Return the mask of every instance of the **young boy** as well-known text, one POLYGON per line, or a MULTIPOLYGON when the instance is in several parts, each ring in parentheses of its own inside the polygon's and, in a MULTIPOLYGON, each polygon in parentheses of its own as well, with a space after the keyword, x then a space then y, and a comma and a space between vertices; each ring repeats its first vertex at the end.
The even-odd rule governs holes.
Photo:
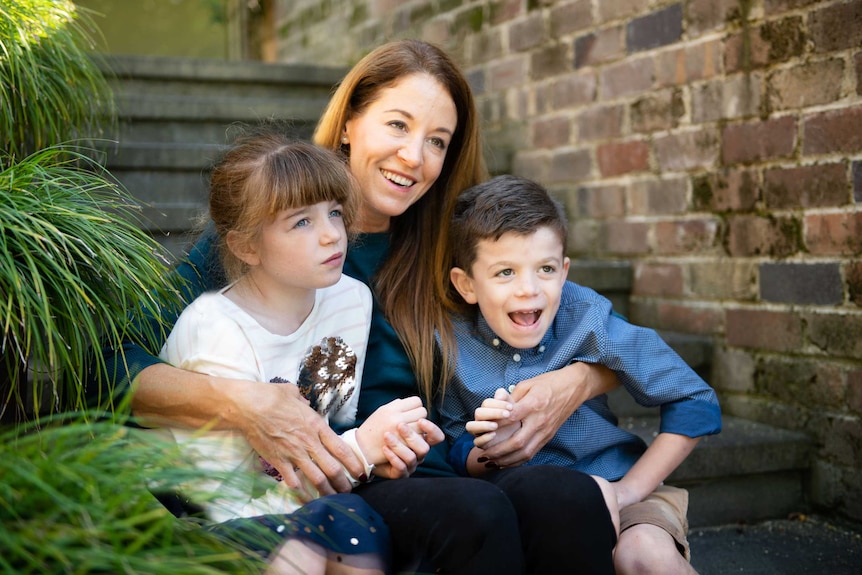
POLYGON ((652 330, 632 325, 614 313, 608 300, 591 290, 566 281, 570 261, 566 254, 567 222, 562 207, 536 182, 512 176, 500 176, 466 191, 459 197, 452 224, 454 265, 449 278, 465 304, 461 314, 453 316, 458 346, 455 372, 444 393, 440 411, 443 428, 450 443, 450 463, 464 475, 479 476, 497 468, 483 450, 511 436, 521 428, 507 419, 513 407, 509 393, 519 382, 578 361, 604 365, 613 370, 626 389, 641 405, 661 407, 661 431, 648 449, 642 439, 620 428, 603 395, 580 406, 527 465, 551 464, 567 466, 611 481, 620 510, 621 532, 614 556, 617 572, 693 572, 688 562, 687 515, 688 492, 661 483, 687 457, 701 436, 718 433, 722 424, 716 393, 652 330))

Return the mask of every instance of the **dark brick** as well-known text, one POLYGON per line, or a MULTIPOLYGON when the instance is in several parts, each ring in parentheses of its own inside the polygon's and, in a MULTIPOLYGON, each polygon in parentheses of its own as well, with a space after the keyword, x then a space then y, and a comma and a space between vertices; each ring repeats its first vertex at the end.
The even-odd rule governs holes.
POLYGON ((577 217, 599 218, 618 217, 625 215, 625 187, 620 185, 604 185, 593 187, 580 187, 576 192, 576 207, 572 216, 577 217))
POLYGON ((642 141, 630 141, 626 142, 617 142, 600 145, 596 152, 598 164, 602 175, 608 177, 647 170, 649 160, 649 148, 647 143, 642 141))
POLYGON ((803 152, 807 155, 812 155, 834 153, 858 153, 862 148, 862 106, 857 106, 809 115, 803 121, 803 152))
POLYGON ((855 59, 855 68, 856 76, 857 80, 856 91, 858 95, 862 95, 862 52, 856 54, 855 59))
POLYGON ((653 13, 630 21, 626 28, 626 37, 627 49, 629 53, 637 52, 671 44, 678 41, 682 34, 682 22, 683 12, 681 2, 653 13))
POLYGON ((862 262, 856 261, 845 264, 845 275, 848 286, 849 301, 859 307, 862 307, 862 262))
POLYGON ((754 377, 756 390, 787 402, 814 407, 840 407, 843 403, 843 377, 840 369, 824 363, 819 359, 765 358, 758 363, 754 377))
POLYGON ((783 352, 798 351, 802 344, 802 330, 799 318, 794 313, 749 309, 731 309, 726 312, 726 331, 728 345, 739 347, 761 349, 783 352))
POLYGON ((760 296, 763 301, 782 303, 820 305, 840 305, 843 301, 843 285, 838 263, 762 263, 760 267, 760 296))
POLYGON ((853 1, 834 5, 809 13, 809 28, 815 52, 832 52, 862 46, 862 0, 853 1))
POLYGON ((849 372, 847 378, 847 404, 849 408, 858 413, 862 413, 862 369, 858 369, 849 372))
POLYGON ((808 339, 811 343, 831 357, 844 357, 856 359, 862 359, 862 314, 836 313, 807 313, 802 318, 807 325, 808 339))
POLYGON ((725 64, 726 72, 749 71, 765 66, 787 61, 793 58, 801 56, 804 52, 806 39, 802 19, 797 16, 767 23, 757 28, 746 29, 742 32, 729 37, 726 42, 725 51, 725 64))
POLYGON ((845 205, 847 201, 847 167, 844 162, 785 169, 778 168, 764 171, 764 200, 768 208, 773 209, 824 207, 845 205))
POLYGON ((737 163, 748 163, 770 159, 789 157, 793 152, 796 141, 796 121, 794 117, 782 118, 728 125, 723 129, 722 146, 722 159, 725 166, 737 163))
POLYGON ((540 80, 567 72, 570 65, 567 61, 567 55, 568 51, 566 45, 553 45, 536 51, 530 55, 531 71, 530 78, 533 80, 540 80))
POLYGON ((862 161, 854 161, 852 165, 853 177, 853 198, 856 203, 862 203, 862 161))

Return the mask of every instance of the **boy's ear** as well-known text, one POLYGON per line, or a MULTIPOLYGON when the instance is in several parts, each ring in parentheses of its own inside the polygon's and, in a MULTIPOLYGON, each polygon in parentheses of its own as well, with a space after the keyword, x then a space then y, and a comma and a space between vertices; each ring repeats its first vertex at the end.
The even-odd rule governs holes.
POLYGON ((450 281, 468 305, 469 304, 477 304, 477 299, 473 287, 473 281, 463 268, 453 267, 450 271, 450 281))
POLYGON ((238 258, 249 266, 259 265, 260 259, 253 245, 243 236, 233 229, 227 233, 225 240, 228 248, 234 256, 238 258))
POLYGON ((570 266, 570 258, 568 257, 564 257, 563 259, 562 270, 562 279, 564 284, 567 279, 570 266))

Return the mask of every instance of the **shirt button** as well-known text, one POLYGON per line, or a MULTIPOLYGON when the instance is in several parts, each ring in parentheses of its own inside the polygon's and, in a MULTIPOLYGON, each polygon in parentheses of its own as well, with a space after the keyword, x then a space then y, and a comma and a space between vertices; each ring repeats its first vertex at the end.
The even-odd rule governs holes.
POLYGON ((545 347, 544 345, 540 345, 538 349, 539 352, 542 353, 545 351, 545 347))
POLYGON ((521 360, 521 356, 518 354, 514 354, 513 356, 513 360, 516 362, 518 362, 521 360))
POLYGON ((492 341, 492 345, 497 348, 500 344, 500 340, 498 338, 494 338, 492 341))

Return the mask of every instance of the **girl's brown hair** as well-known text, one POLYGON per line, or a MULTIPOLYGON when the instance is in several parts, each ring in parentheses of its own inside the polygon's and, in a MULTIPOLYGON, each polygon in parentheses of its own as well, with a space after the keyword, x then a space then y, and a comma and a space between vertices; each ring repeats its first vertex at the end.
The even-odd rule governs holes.
POLYGON ((244 275, 247 266, 229 250, 225 242, 229 231, 236 233, 242 242, 252 242, 257 239, 265 222, 284 210, 331 201, 340 202, 345 226, 349 232, 356 217, 357 185, 345 162, 330 150, 292 138, 277 128, 265 125, 245 131, 213 166, 210 178, 209 214, 215 225, 219 241, 219 251, 228 281, 232 281, 244 275))
POLYGON ((487 173, 482 155, 479 122, 472 93, 466 78, 446 53, 432 44, 415 40, 399 40, 380 46, 357 63, 344 78, 329 103, 315 131, 314 141, 320 145, 349 154, 349 148, 341 145, 342 133, 347 121, 361 115, 382 90, 413 74, 429 74, 446 88, 457 109, 457 124, 439 177, 426 194, 402 214, 391 219, 389 255, 379 270, 374 287, 388 320, 399 335, 414 368, 420 388, 428 400, 432 399, 435 389, 435 330, 440 334, 442 352, 440 382, 445 387, 455 349, 447 310, 452 306, 448 293, 451 252, 448 241, 448 229, 455 199, 461 191, 486 179, 487 173))

